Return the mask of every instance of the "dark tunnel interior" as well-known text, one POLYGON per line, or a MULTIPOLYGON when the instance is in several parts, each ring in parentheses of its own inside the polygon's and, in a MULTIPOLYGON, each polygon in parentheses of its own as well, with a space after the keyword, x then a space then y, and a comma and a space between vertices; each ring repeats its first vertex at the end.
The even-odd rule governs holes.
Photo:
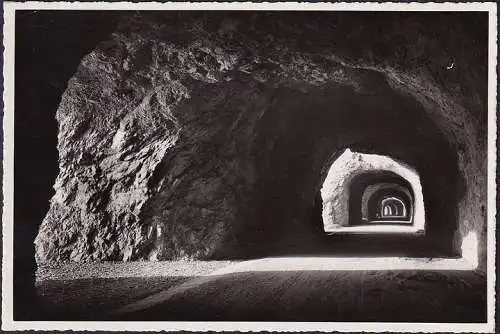
POLYGON ((258 169, 255 210, 256 217, 251 220, 261 222, 244 234, 254 236, 249 246, 262 245, 257 247, 261 252, 269 245, 276 245, 277 249, 283 248, 282 242, 299 252, 309 243, 313 245, 317 244, 321 223, 317 196, 330 166, 338 155, 347 147, 356 152, 385 155, 415 168, 421 178, 426 214, 427 232, 425 236, 426 247, 450 255, 454 255, 453 242, 454 233, 457 228, 457 205, 464 192, 464 180, 459 170, 455 148, 448 141, 443 133, 420 105, 410 97, 396 92, 389 87, 382 76, 377 73, 361 73, 369 78, 368 83, 362 92, 346 87, 334 86, 318 88, 312 86, 305 91, 281 87, 275 91, 272 105, 261 120, 256 137, 255 152, 258 169))

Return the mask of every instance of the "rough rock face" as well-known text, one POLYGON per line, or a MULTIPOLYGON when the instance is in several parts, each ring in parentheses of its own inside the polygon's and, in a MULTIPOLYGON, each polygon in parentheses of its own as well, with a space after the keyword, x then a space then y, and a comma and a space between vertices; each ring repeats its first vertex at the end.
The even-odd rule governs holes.
POLYGON ((415 210, 413 218, 414 225, 423 231, 425 224, 425 216, 424 199, 420 179, 417 173, 410 167, 397 162, 393 159, 383 156, 357 153, 346 149, 335 161, 332 165, 321 189, 321 194, 323 201, 323 222, 325 231, 331 231, 340 226, 346 226, 350 224, 350 214, 349 205, 352 194, 350 189, 354 179, 359 176, 367 173, 380 171, 387 172, 396 175, 409 182, 414 197, 415 205, 415 210))
POLYGON ((59 123, 59 174, 55 184, 56 193, 36 239, 37 262, 62 261, 117 260, 236 257, 265 251, 289 236, 299 241, 307 227, 305 223, 331 163, 347 146, 359 152, 384 154, 414 166, 421 177, 429 230, 439 243, 456 247, 467 232, 474 229, 485 247, 486 156, 485 151, 486 90, 484 53, 471 51, 484 47, 482 39, 471 35, 463 18, 457 14, 425 14, 434 24, 447 15, 446 24, 427 25, 417 14, 400 15, 396 20, 359 13, 277 13, 156 12, 126 17, 111 37, 83 59, 77 72, 69 82, 56 115, 59 123), (451 61, 455 63, 453 72, 445 69, 451 61))

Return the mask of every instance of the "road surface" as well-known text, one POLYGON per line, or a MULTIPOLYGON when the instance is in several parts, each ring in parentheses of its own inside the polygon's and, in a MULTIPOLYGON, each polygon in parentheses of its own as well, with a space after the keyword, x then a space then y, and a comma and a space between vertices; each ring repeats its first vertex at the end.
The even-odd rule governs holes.
MULTIPOLYGON (((397 322, 401 321, 420 322, 486 322, 486 277, 474 271, 462 269, 450 270, 355 270, 355 265, 349 270, 332 270, 330 266, 321 267, 314 261, 309 271, 303 259, 296 258, 287 264, 281 259, 267 259, 239 264, 227 270, 218 271, 211 275, 198 277, 115 311, 105 317, 120 320, 247 321, 371 321, 397 322)), ((366 267, 366 260, 358 260, 366 267)))

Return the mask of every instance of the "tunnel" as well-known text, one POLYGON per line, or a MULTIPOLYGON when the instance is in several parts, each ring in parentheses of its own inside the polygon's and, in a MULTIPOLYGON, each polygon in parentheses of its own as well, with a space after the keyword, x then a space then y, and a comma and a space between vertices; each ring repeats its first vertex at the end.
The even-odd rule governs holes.
MULTIPOLYGON (((414 204, 415 189, 396 177, 384 174, 375 177, 378 181, 398 184, 397 195, 412 214, 410 228, 425 222, 425 238, 430 248, 451 256, 457 253, 454 239, 458 228, 458 204, 464 193, 464 179, 459 167, 456 144, 450 142, 444 133, 419 102, 410 96, 396 91, 382 74, 368 70, 357 70, 354 75, 362 86, 356 87, 334 84, 272 87, 263 83, 256 85, 244 77, 205 89, 202 95, 191 96, 192 105, 205 105, 206 115, 195 122, 181 116, 178 121, 182 130, 179 140, 194 144, 186 149, 196 154, 194 159, 200 161, 213 161, 212 170, 186 181, 174 198, 179 204, 169 204, 180 209, 163 211, 162 195, 147 204, 142 218, 146 223, 173 211, 176 221, 162 229, 167 236, 185 230, 193 241, 181 239, 165 239, 170 246, 161 247, 165 256, 171 256, 184 247, 192 248, 196 255, 201 244, 195 240, 206 240, 211 249, 207 256, 215 258, 243 258, 270 255, 292 247, 298 253, 317 243, 321 229, 322 220, 311 220, 312 211, 317 209, 316 199, 332 165, 348 149, 361 154, 389 157, 415 171, 421 184, 419 203, 414 204), (206 132, 206 128, 232 122, 231 110, 242 110, 260 117, 231 139, 231 148, 221 144, 225 135, 222 128, 210 134, 207 140, 198 141, 197 134, 206 132), (203 234, 204 227, 192 230, 183 228, 180 222, 198 221, 199 214, 206 215, 205 221, 226 219, 220 241, 212 241, 203 234), (200 209, 211 203, 215 205, 213 210, 200 209), (226 156, 230 151, 239 152, 237 156, 226 156), (425 198, 425 218, 417 218, 422 215, 425 198), (230 219, 221 216, 233 211, 230 219), (219 115, 214 115, 213 110, 218 110, 219 115), (220 104, 211 104, 215 100, 220 104)), ((348 206, 359 214, 353 214, 352 225, 362 224, 361 210, 353 208, 363 200, 363 193, 352 189, 354 199, 348 206)), ((181 149, 164 168, 166 174, 183 161, 185 153, 181 149)), ((154 243, 147 242, 137 253, 149 252, 154 243)), ((368 213, 375 211, 372 201, 367 201, 368 213)), ((142 231, 151 224, 143 223, 142 231)), ((366 182, 360 179, 354 184, 366 182)))
POLYGON ((409 211, 412 207, 410 202, 402 196, 394 196, 393 191, 390 191, 381 198, 377 198, 380 194, 378 193, 370 199, 368 212, 369 214, 367 221, 372 223, 381 221, 386 222, 411 222, 410 220, 409 211))
MULTIPOLYGON (((361 93, 345 87, 308 87, 305 92, 285 88, 276 90, 273 103, 260 122, 255 145, 257 184, 255 193, 259 195, 254 205, 257 216, 253 221, 262 223, 244 234, 253 235, 261 242, 269 238, 273 241, 267 244, 278 244, 284 240, 298 248, 308 242, 308 238, 321 232, 321 219, 307 219, 315 215, 310 212, 318 209, 317 195, 327 177, 328 170, 347 148, 363 153, 385 155, 413 168, 420 176, 422 197, 417 210, 425 210, 426 237, 432 245, 447 254, 454 254, 453 241, 457 227, 457 207, 464 190, 464 181, 459 169, 455 148, 417 101, 396 92, 387 85, 385 79, 377 73, 367 71, 362 74, 370 78, 370 82, 361 93), (274 128, 279 123, 279 130, 274 128)), ((407 210, 403 224, 413 225, 415 212, 415 198, 414 190, 405 179, 386 171, 362 175, 352 182, 350 200, 348 205, 351 218, 347 224, 360 225, 366 221, 384 220, 369 215, 375 211, 373 201, 388 195, 399 198, 407 210), (366 187, 384 184, 384 186, 368 196, 366 187)))
POLYGON ((386 156, 356 153, 348 149, 331 165, 321 191, 323 202, 323 220, 325 233, 345 232, 349 226, 355 228, 350 230, 360 232, 371 230, 373 232, 390 232, 391 228, 387 226, 376 229, 375 224, 402 224, 408 226, 398 229, 392 228, 393 232, 407 230, 408 232, 423 233, 425 224, 425 209, 420 178, 414 169, 386 156), (360 225, 371 226, 367 229, 360 225))
POLYGON ((390 222, 396 223, 407 222, 411 223, 410 211, 413 207, 408 197, 404 198, 406 194, 395 195, 392 188, 383 195, 379 193, 382 191, 377 192, 369 199, 368 208, 368 215, 365 220, 372 223, 383 222, 391 223, 390 222))
POLYGON ((381 173, 371 175, 367 173, 358 178, 356 183, 353 182, 349 204, 349 211, 350 215, 353 219, 352 224, 367 224, 367 223, 384 221, 396 223, 412 224, 415 210, 415 201, 411 186, 405 179, 394 175, 380 175, 381 173), (388 204, 390 212, 389 213, 384 204, 388 204))
POLYGON ((149 12, 76 12, 65 16, 57 11, 16 13, 16 96, 14 236, 16 313, 22 316, 31 304, 36 263, 198 259, 237 259, 286 254, 415 256, 455 257, 466 254, 484 268, 486 264, 487 67, 487 13, 391 13, 149 12), (332 166, 348 150, 359 155, 376 155, 388 158, 418 175, 419 190, 410 178, 383 167, 362 171, 339 189, 346 192, 345 215, 334 220, 346 233, 325 232, 324 201, 321 192, 332 166), (379 229, 399 231, 386 236, 379 229), (361 235, 351 231, 366 229, 361 235))
MULTIPOLYGON (((412 236, 430 255, 459 256, 462 238, 475 231, 485 251, 484 127, 480 108, 475 115, 442 82, 448 82, 437 66, 428 73, 410 64, 401 64, 378 48, 372 40, 344 45, 364 45, 378 57, 362 59, 363 51, 331 45, 331 40, 345 35, 332 26, 333 19, 341 27, 352 27, 348 13, 308 13, 300 18, 284 13, 233 13, 229 19, 226 13, 151 13, 142 15, 131 14, 118 25, 115 32, 84 57, 62 97, 57 114, 58 126, 59 174, 55 182, 55 194, 35 240, 37 262, 66 261, 112 261, 198 259, 232 259, 269 256, 282 252, 304 255, 320 243, 325 252, 349 251, 342 240, 376 238, 372 232, 362 236, 344 235, 325 230, 326 225, 348 231, 398 231, 389 237, 401 245, 412 236), (356 157, 378 157, 389 165, 361 169, 348 164, 344 170, 352 172, 348 183, 340 185, 344 213, 327 222, 322 191, 330 170, 348 149, 356 157)), ((362 21, 377 26, 385 21, 364 13, 362 21)), ((434 42, 435 33, 425 37, 434 42)))

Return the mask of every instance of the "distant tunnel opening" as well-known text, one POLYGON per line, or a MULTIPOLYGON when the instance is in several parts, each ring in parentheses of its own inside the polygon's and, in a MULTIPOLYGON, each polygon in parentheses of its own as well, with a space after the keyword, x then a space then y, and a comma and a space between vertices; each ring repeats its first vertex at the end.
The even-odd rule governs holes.
POLYGON ((365 173, 355 178, 350 186, 349 207, 350 225, 371 224, 376 223, 413 224, 415 200, 411 186, 408 181, 395 174, 387 172, 378 172, 374 173, 365 173))
MULTIPOLYGON (((267 254, 287 248, 298 254, 324 241, 332 245, 325 232, 325 202, 318 199, 330 168, 348 148, 358 154, 383 156, 407 166, 418 179, 418 195, 412 182, 390 169, 378 168, 357 173, 350 184, 340 185, 349 193, 344 216, 332 218, 336 225, 357 228, 385 225, 387 229, 412 231, 428 249, 444 255, 454 256, 458 252, 455 239, 458 227, 458 206, 465 190, 465 183, 458 164, 457 148, 446 137, 422 106, 412 98, 398 93, 388 86, 382 76, 374 73, 365 73, 371 80, 361 93, 342 86, 308 87, 307 93, 288 88, 281 88, 274 91, 272 106, 264 115, 257 127, 255 146, 257 184, 254 191, 257 196, 252 207, 255 214, 249 229, 243 229, 249 246, 267 254)), ((346 236, 334 236, 336 240, 350 238, 346 236)), ((360 238, 376 238, 368 234, 360 238)))
POLYGON ((324 230, 329 233, 344 232, 377 232, 388 233, 392 232, 413 233, 424 233, 425 213, 421 182, 417 172, 410 167, 386 156, 353 152, 348 149, 332 164, 321 190, 321 194, 323 201, 323 216, 324 230), (386 225, 401 225, 405 227, 392 229, 386 225), (380 225, 380 229, 375 228, 376 224, 380 225))
POLYGON ((411 222, 411 218, 409 215, 409 211, 412 206, 411 202, 404 200, 404 195, 400 196, 394 195, 391 190, 390 192, 382 197, 378 193, 370 199, 368 212, 369 214, 367 221, 370 222, 393 222, 397 223, 402 222, 411 222))

